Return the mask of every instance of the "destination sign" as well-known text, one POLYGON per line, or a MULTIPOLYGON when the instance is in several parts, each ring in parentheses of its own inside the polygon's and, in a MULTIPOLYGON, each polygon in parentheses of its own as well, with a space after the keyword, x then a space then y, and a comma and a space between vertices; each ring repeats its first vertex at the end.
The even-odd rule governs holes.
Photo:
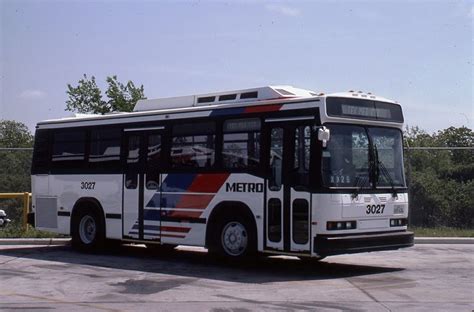
POLYGON ((328 116, 337 117, 362 119, 388 121, 402 123, 404 119, 400 105, 391 103, 363 99, 359 99, 336 97, 327 97, 326 102, 328 116))

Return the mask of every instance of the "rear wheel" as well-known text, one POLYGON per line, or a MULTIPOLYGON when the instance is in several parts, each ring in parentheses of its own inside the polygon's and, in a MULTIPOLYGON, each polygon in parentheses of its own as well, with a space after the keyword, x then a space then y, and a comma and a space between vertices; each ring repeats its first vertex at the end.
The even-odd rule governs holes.
POLYGON ((103 219, 96 209, 84 208, 79 211, 77 216, 73 219, 72 230, 72 246, 78 250, 87 251, 92 251, 103 245, 105 238, 105 228, 104 224, 103 219))

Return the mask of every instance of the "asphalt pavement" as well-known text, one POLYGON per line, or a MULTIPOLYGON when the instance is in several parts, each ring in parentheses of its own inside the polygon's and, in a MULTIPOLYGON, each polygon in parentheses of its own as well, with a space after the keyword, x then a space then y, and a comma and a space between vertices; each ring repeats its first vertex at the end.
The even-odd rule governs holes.
POLYGON ((212 258, 202 248, 180 247, 171 253, 147 249, 143 246, 120 246, 95 255, 76 252, 67 245, 0 245, 0 310, 60 311, 65 310, 112 311, 141 310, 156 311, 291 311, 306 310, 329 311, 474 311, 474 244, 420 244, 409 249, 329 257, 319 262, 307 262, 291 257, 263 257, 251 263, 231 264, 223 263, 212 258))

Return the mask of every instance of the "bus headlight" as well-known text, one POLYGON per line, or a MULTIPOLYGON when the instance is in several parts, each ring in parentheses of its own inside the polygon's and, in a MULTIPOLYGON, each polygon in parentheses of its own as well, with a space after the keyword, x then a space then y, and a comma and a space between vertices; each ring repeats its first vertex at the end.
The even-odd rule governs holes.
POLYGON ((330 221, 328 222, 327 223, 327 230, 342 230, 355 229, 356 227, 356 221, 330 221))

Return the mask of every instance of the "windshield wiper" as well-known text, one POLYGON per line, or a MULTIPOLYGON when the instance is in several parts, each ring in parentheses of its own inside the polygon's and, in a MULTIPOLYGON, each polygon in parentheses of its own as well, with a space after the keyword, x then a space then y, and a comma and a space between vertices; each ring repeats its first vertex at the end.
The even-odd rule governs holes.
POLYGON ((355 178, 357 182, 355 186, 356 188, 352 194, 351 196, 353 199, 357 198, 361 190, 368 184, 370 185, 370 176, 371 172, 373 172, 375 165, 374 167, 374 162, 372 159, 370 162, 369 160, 369 165, 368 169, 369 175, 367 176, 361 176, 363 177, 356 176, 356 178, 355 178))
MULTIPOLYGON (((355 186, 356 187, 354 191, 351 196, 353 199, 357 198, 361 190, 367 185, 367 181, 369 181, 369 177, 362 176, 362 177, 357 176, 356 179, 357 182, 355 186)), ((370 169, 369 170, 370 172, 370 169)))
POLYGON ((376 183, 378 182, 380 173, 387 179, 391 187, 392 191, 392 197, 396 198, 397 196, 398 198, 398 194, 396 190, 395 185, 391 176, 388 170, 382 161, 379 160, 378 151, 376 144, 374 144, 375 158, 375 163, 377 164, 375 172, 375 179, 376 183))

